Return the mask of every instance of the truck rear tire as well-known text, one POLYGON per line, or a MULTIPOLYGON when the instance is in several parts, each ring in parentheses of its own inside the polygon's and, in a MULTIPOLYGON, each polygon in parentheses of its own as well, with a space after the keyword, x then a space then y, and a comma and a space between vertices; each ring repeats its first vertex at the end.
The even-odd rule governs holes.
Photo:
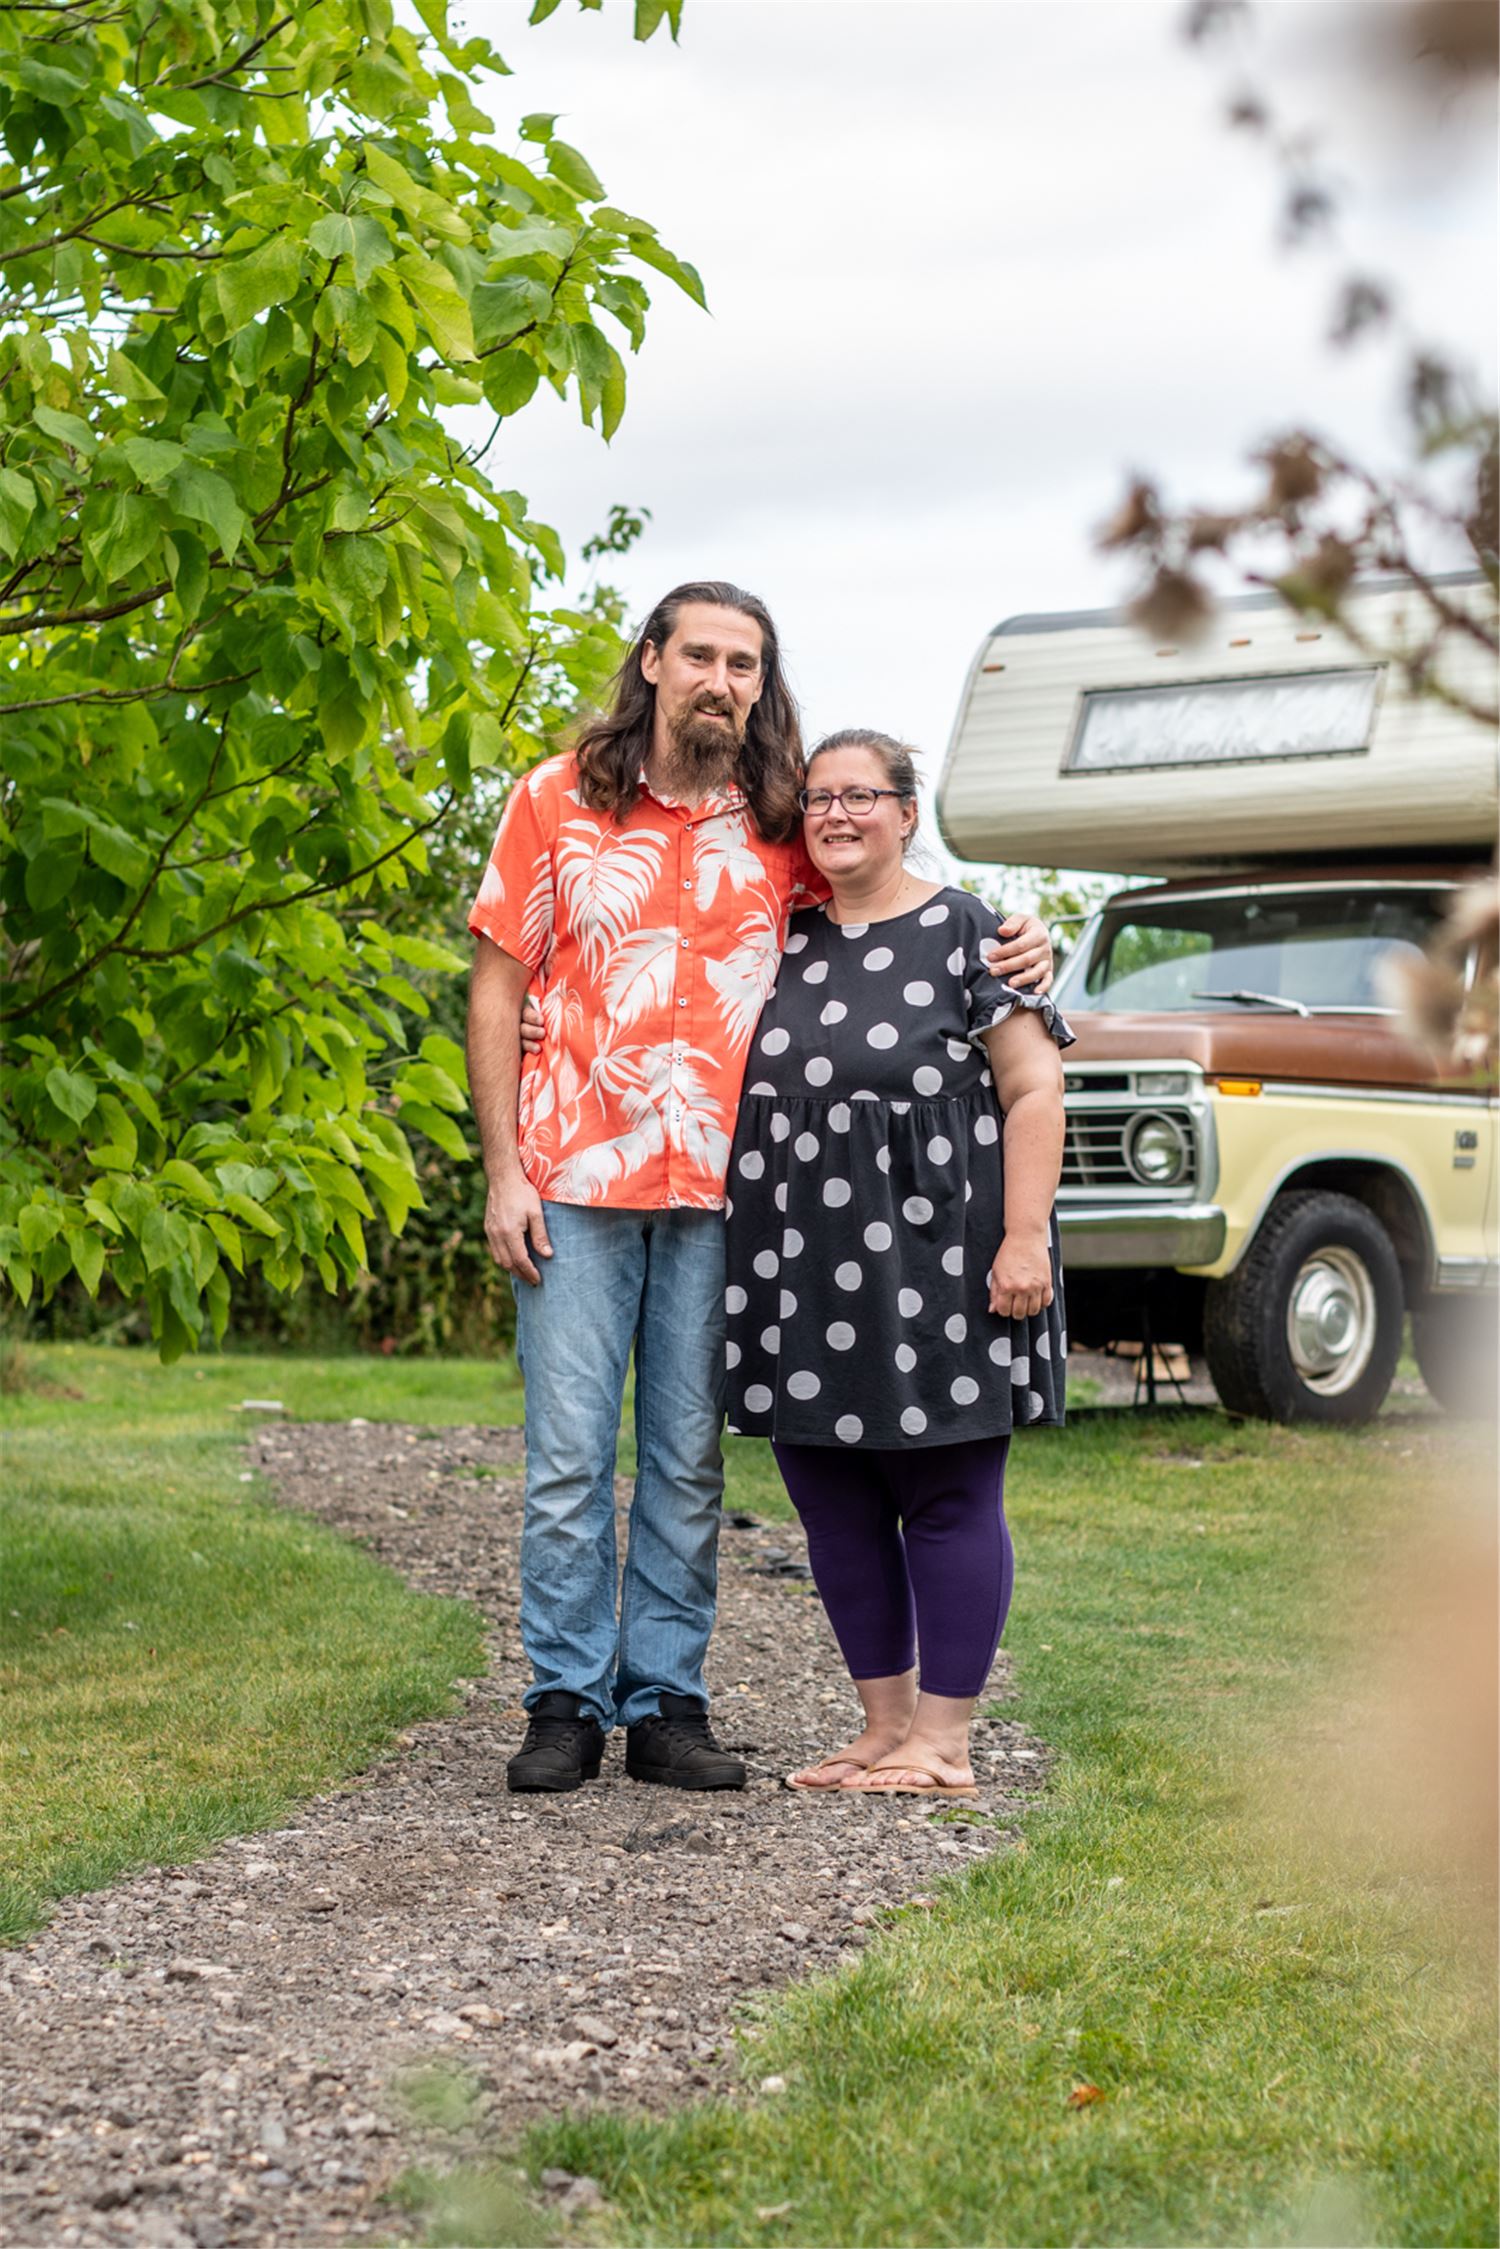
POLYGON ((1436 1403, 1453 1415, 1495 1417, 1497 1388, 1497 1358, 1500 1354, 1500 1308, 1491 1293, 1433 1298, 1413 1314, 1413 1348, 1425 1386, 1436 1403))
POLYGON ((1206 1287, 1204 1336, 1206 1361, 1222 1404, 1232 1412, 1279 1422, 1360 1423, 1373 1417, 1387 1394, 1399 1358, 1404 1316, 1403 1282, 1394 1248, 1384 1228, 1364 1204, 1336 1191, 1294 1189, 1275 1199, 1236 1271, 1206 1287))

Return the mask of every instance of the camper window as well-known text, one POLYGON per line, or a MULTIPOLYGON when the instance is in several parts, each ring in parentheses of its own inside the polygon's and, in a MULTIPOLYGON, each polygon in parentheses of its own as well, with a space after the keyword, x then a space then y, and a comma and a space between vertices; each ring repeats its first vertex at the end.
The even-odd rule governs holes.
POLYGON ((1243 678, 1084 692, 1075 734, 1064 760, 1064 773, 1088 773, 1359 754, 1370 748, 1380 672, 1374 667, 1273 678, 1243 678))

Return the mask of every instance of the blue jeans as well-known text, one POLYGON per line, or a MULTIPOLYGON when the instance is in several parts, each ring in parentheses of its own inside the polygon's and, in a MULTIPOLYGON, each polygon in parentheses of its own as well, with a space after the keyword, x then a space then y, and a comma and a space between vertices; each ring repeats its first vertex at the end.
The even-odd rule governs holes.
POLYGON ((518 1356, 525 1381, 526 1475, 520 1633, 535 1676, 525 1704, 551 1690, 575 1694, 606 1729, 653 1714, 663 1690, 706 1701, 702 1667, 714 1619, 723 1480, 720 1442, 724 1387, 724 1217, 720 1211, 596 1209, 548 1202, 544 1213, 554 1256, 540 1263, 540 1284, 516 1280, 518 1356), (623 1390, 634 1345, 637 1472, 616 1625, 615 1457, 623 1390))

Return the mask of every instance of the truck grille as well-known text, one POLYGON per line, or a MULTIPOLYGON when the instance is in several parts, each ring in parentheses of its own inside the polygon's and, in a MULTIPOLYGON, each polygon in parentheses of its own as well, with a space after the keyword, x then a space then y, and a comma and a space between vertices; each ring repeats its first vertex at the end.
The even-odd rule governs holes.
POLYGON ((1125 1188, 1136 1193, 1163 1192, 1178 1194, 1197 1186, 1198 1144, 1191 1113, 1171 1104, 1068 1108, 1060 1185, 1064 1188, 1125 1188), (1131 1171, 1125 1155, 1125 1136, 1130 1125, 1143 1114, 1143 1109, 1150 1113, 1171 1115, 1184 1131, 1189 1147, 1188 1170, 1166 1190, 1149 1188, 1131 1171))

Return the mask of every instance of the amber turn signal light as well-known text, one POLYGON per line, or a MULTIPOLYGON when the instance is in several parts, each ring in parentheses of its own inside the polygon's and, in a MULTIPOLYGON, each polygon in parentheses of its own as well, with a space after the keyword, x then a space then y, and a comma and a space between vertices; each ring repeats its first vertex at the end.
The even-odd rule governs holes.
POLYGON ((1257 1096, 1262 1092, 1262 1081, 1252 1079, 1219 1077, 1214 1081, 1219 1092, 1225 1095, 1246 1097, 1257 1096))

